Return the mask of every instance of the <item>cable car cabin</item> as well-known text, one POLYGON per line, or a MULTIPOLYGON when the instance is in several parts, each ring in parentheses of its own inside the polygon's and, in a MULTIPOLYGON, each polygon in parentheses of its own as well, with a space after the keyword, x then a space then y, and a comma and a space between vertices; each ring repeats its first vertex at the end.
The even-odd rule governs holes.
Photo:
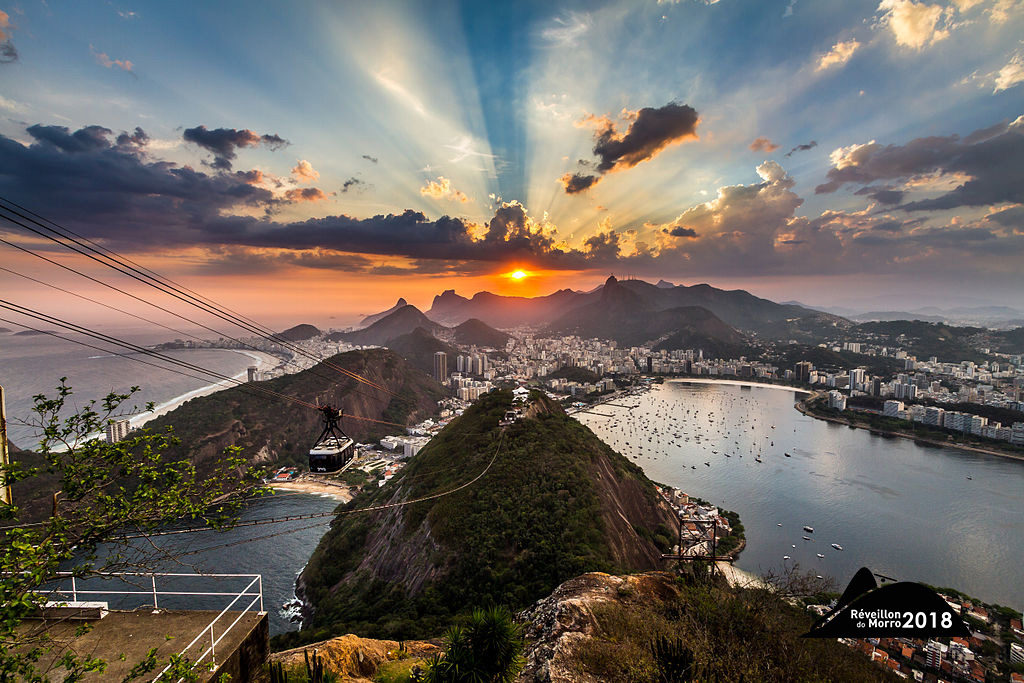
POLYGON ((354 452, 354 441, 343 432, 338 424, 342 416, 341 412, 327 405, 317 407, 323 415, 324 428, 316 442, 309 452, 309 471, 314 472, 334 472, 344 468, 351 463, 354 452))
POLYGON ((309 452, 309 471, 314 472, 333 472, 343 468, 352 461, 354 450, 354 440, 342 434, 341 439, 334 435, 330 435, 318 441, 309 452))

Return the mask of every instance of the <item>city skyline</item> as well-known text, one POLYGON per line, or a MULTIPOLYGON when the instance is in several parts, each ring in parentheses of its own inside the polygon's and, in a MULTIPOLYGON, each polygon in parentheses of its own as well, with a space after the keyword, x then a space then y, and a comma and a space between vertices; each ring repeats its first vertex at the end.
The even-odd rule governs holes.
MULTIPOLYGON (((389 307, 400 295, 424 310, 442 290, 538 296, 563 288, 590 290, 611 273, 748 291, 768 299, 864 309, 907 310, 932 305, 1013 304, 1024 289, 1024 170, 1023 3, 1018 0, 836 2, 676 1, 672 2, 538 3, 278 7, 235 3, 183 7, 152 3, 0 4, 0 194, 234 307, 293 322, 326 309, 348 320, 389 307)), ((0 244, 10 269, 87 293, 93 287, 0 244)), ((15 299, 65 313, 80 306, 5 272, 1 282, 15 299)), ((4 223, 0 237, 35 250, 45 243, 4 223)), ((81 262, 49 248, 46 255, 77 267, 81 262)))

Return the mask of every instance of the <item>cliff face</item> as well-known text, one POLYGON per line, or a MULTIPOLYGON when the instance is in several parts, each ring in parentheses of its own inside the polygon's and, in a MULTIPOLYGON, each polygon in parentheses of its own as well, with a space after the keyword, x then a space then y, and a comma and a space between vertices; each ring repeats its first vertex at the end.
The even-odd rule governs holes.
MULTIPOLYGON (((263 465, 305 463, 309 448, 321 429, 320 414, 311 408, 268 395, 262 395, 246 387, 233 387, 208 396, 192 399, 177 409, 146 425, 157 431, 170 424, 182 443, 174 449, 176 455, 187 454, 198 463, 211 462, 228 445, 242 446, 242 455, 254 463, 263 465)), ((311 403, 328 402, 350 415, 403 424, 436 414, 436 400, 444 395, 443 387, 388 349, 370 349, 339 354, 327 360, 332 364, 347 369, 387 388, 399 396, 394 397, 354 380, 323 364, 302 372, 254 384, 311 403)), ((398 432, 402 429, 350 418, 342 420, 343 430, 358 441, 398 432)))
POLYGON ((388 486, 355 499, 331 527, 301 576, 314 615, 307 625, 326 634, 349 630, 370 636, 414 637, 438 632, 454 615, 491 602, 520 607, 548 592, 567 578, 589 570, 632 571, 662 568, 661 549, 646 538, 674 535, 675 517, 642 472, 540 394, 522 419, 506 428, 497 424, 512 401, 509 392, 492 392, 445 429, 388 486), (363 514, 352 512, 358 508, 431 498, 425 501, 363 514), (473 484, 448 493, 480 476, 473 484))

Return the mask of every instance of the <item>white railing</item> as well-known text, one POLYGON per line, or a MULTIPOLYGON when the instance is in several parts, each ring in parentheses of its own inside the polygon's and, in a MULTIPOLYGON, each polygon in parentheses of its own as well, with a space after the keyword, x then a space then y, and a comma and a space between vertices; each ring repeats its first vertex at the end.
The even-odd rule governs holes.
MULTIPOLYGON (((70 580, 70 589, 56 588, 48 592, 53 595, 70 596, 73 602, 79 602, 79 596, 124 596, 135 595, 151 597, 154 610, 159 611, 159 596, 232 597, 228 605, 207 624, 194 639, 177 654, 182 657, 199 644, 206 649, 190 663, 191 668, 198 666, 209 656, 208 666, 211 671, 216 669, 216 647, 223 639, 254 606, 258 604, 258 614, 264 614, 262 576, 258 574, 195 574, 173 573, 109 573, 84 577, 90 579, 115 578, 137 587, 133 580, 149 580, 149 588, 145 590, 96 590, 79 587, 78 577, 69 572, 60 572, 57 580, 70 580), (247 585, 239 591, 192 591, 158 590, 157 578, 178 577, 225 579, 237 578, 250 579, 247 585), (231 623, 217 633, 217 625, 231 610, 239 613, 231 623), (233 610, 243 598, 252 597, 248 603, 233 610)), ((170 663, 152 680, 159 680, 171 667, 170 663)))

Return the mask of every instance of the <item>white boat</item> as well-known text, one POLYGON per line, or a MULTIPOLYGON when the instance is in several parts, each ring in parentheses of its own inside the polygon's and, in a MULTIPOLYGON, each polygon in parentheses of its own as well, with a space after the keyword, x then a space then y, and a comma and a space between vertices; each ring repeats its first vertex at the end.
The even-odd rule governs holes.
POLYGON ((814 532, 814 528, 810 526, 805 526, 804 525, 803 530, 809 533, 813 533, 814 532))
POLYGON ((789 557, 791 556, 785 555, 783 557, 784 560, 788 560, 792 558, 789 557))
POLYGON ((819 553, 818 552, 817 557, 823 559, 825 556, 823 554, 819 553))
POLYGON ((843 549, 844 548, 840 545, 836 543, 832 543, 831 545, 834 549, 842 551, 843 549))

